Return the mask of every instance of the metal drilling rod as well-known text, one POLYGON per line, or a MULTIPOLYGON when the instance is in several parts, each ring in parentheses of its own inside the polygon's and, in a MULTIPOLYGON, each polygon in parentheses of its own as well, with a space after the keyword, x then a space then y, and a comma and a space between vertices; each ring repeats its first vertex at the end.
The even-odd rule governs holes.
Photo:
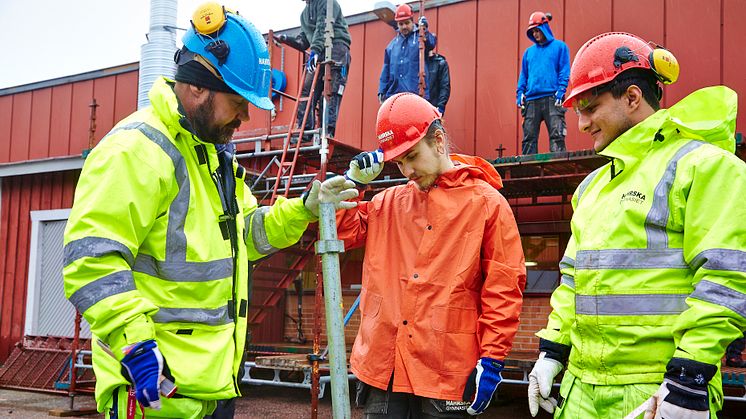
POLYGON ((339 253, 344 252, 344 246, 337 236, 335 210, 333 203, 321 203, 319 219, 320 239, 316 244, 316 252, 322 256, 323 280, 330 371, 332 391, 332 406, 334 419, 347 419, 351 417, 344 329, 339 258, 339 253))

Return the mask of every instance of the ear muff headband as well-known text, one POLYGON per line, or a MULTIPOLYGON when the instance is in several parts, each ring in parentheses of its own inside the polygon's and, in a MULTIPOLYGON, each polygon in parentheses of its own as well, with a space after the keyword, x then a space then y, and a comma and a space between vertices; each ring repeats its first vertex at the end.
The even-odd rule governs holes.
POLYGON ((655 46, 649 55, 648 59, 651 67, 658 77, 660 81, 666 84, 671 84, 677 81, 679 75, 680 69, 678 62, 674 55, 669 51, 661 47, 655 46))

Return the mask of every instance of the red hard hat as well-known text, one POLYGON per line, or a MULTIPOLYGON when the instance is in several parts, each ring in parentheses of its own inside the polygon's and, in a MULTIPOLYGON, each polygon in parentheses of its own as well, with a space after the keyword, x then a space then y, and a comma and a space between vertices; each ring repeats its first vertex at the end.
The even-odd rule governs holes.
POLYGON ((402 4, 397 7, 395 13, 395 21, 399 22, 400 21, 404 21, 409 19, 413 19, 413 13, 411 7, 407 4, 402 4))
POLYGON ((528 29, 529 31, 534 28, 539 26, 544 23, 551 21, 551 14, 546 14, 542 12, 537 11, 532 13, 529 18, 529 22, 528 29))
POLYGON ((568 95, 564 103, 564 107, 571 107, 574 99, 583 92, 611 81, 624 71, 635 68, 651 70, 659 80, 667 84, 672 83, 678 78, 679 66, 674 56, 663 48, 654 48, 646 41, 636 35, 620 32, 610 32, 596 36, 585 43, 577 53, 572 65, 569 80, 568 95))
POLYGON ((389 161, 401 155, 415 145, 425 136, 432 122, 441 118, 441 113, 425 99, 413 93, 399 93, 388 98, 380 107, 377 115, 376 132, 379 143, 384 155, 384 161, 389 161))

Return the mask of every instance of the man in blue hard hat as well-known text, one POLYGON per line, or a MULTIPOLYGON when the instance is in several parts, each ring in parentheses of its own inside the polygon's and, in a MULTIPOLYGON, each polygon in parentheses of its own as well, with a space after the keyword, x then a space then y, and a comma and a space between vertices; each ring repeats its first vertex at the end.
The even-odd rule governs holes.
POLYGON ((183 39, 184 47, 175 55, 178 68, 174 80, 159 78, 148 93, 151 105, 125 118, 97 145, 85 161, 64 238, 64 279, 66 296, 91 324, 97 408, 111 418, 149 417, 168 418, 202 418, 215 412, 217 402, 239 397, 247 330, 249 263, 293 244, 318 216, 318 202, 332 202, 340 209, 356 205, 342 200, 358 196, 351 181, 335 179, 315 184, 304 198, 280 199, 270 207, 260 207, 244 181, 245 171, 232 156, 219 148, 230 143, 234 131, 249 118, 249 103, 265 111, 274 108, 268 96, 270 70, 267 47, 259 31, 245 19, 213 2, 200 7, 183 39))

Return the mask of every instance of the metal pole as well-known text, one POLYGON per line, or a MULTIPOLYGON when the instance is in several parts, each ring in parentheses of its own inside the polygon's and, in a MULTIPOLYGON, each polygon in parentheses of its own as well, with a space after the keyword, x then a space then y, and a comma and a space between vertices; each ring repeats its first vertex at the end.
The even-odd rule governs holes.
MULTIPOLYGON (((424 98, 425 94, 425 85, 426 87, 425 74, 426 69, 425 66, 425 30, 424 25, 420 25, 418 29, 419 33, 419 95, 424 98)), ((420 18, 424 16, 424 0, 419 0, 419 12, 420 18)))
POLYGON ((336 226, 336 220, 334 204, 330 203, 322 203, 319 210, 320 214, 319 226, 320 232, 320 239, 316 244, 316 252, 322 256, 323 279, 327 333, 329 353, 329 360, 332 391, 332 406, 334 419, 349 419, 351 415, 349 399, 349 390, 347 374, 347 361, 345 343, 343 317, 343 304, 341 294, 341 284, 339 258, 339 253, 344 251, 343 241, 338 240, 336 226))
POLYGON ((81 313, 76 309, 74 324, 74 336, 71 351, 70 376, 69 396, 70 398, 70 410, 74 410, 74 400, 76 391, 77 377, 77 372, 76 361, 79 345, 79 337, 81 322, 81 313))

